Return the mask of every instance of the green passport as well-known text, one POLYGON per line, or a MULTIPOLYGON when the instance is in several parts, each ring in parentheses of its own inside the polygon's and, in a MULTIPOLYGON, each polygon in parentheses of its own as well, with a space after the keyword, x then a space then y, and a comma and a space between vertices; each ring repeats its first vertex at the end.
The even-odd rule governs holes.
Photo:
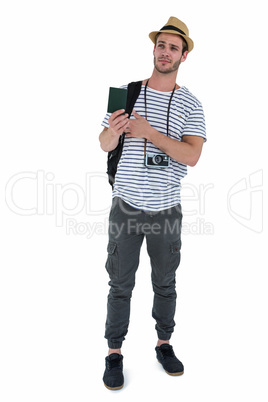
POLYGON ((110 87, 109 90, 109 95, 107 113, 112 113, 118 110, 122 109, 126 109, 127 97, 127 89, 110 87))

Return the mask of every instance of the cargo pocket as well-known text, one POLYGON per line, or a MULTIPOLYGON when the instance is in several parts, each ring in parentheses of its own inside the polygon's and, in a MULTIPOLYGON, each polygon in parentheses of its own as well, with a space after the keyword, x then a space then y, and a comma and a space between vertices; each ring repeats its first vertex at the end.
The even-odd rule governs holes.
POLYGON ((119 269, 118 268, 118 261, 117 244, 114 242, 109 242, 108 245, 107 249, 108 255, 105 267, 111 279, 113 278, 117 278, 118 276, 119 269))
POLYGON ((178 267, 180 263, 180 257, 181 241, 179 240, 174 243, 170 245, 170 259, 167 273, 174 273, 178 267))

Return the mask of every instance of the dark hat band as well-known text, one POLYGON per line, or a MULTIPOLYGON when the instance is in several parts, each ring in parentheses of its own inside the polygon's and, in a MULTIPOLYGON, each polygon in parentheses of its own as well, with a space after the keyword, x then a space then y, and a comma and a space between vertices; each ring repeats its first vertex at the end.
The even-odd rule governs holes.
POLYGON ((163 29, 162 27, 160 31, 167 30, 173 30, 177 31, 177 32, 182 34, 186 36, 185 32, 184 32, 176 27, 172 25, 167 25, 163 27, 163 29))

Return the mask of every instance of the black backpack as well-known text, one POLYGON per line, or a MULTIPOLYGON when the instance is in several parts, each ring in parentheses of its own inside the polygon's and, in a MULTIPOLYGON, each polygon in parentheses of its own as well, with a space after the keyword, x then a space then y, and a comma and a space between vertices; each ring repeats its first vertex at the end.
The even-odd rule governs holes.
MULTIPOLYGON (((119 137, 119 142, 116 148, 108 153, 107 166, 107 171, 109 183, 113 186, 115 179, 115 175, 117 171, 117 166, 119 161, 121 157, 123 146, 125 136, 125 132, 119 137)), ((127 102, 126 107, 126 113, 130 116, 141 89, 142 81, 132 82, 128 84, 127 102)))

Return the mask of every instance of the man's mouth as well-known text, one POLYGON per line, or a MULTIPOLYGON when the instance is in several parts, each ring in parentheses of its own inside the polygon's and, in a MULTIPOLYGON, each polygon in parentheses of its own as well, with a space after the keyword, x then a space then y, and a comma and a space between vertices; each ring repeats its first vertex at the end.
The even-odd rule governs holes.
POLYGON ((170 63, 170 60, 166 59, 160 59, 158 60, 162 63, 170 63))

